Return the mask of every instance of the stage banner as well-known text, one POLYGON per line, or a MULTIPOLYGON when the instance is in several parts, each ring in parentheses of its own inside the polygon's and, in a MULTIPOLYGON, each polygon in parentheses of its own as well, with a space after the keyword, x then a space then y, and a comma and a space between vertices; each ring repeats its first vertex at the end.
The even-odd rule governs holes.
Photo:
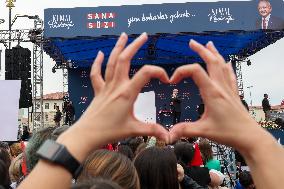
POLYGON ((183 3, 134 5, 97 7, 59 8, 53 8, 45 9, 44 14, 44 21, 45 27, 44 34, 45 38, 56 37, 60 37, 69 38, 86 36, 93 37, 104 35, 118 35, 122 32, 129 34, 138 34, 145 32, 150 34, 161 33, 199 32, 212 31, 244 30, 251 31, 251 30, 266 29, 279 30, 284 29, 284 0, 273 0, 268 4, 262 1, 255 1, 234 1, 212 2, 193 2, 183 3), (267 19, 263 21, 264 16, 267 19))

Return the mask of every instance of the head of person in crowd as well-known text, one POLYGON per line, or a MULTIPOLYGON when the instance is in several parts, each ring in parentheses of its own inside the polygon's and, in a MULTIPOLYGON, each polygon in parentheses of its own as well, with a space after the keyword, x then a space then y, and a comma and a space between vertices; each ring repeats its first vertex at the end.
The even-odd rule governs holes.
POLYGON ((130 159, 123 155, 117 152, 102 149, 100 150, 96 150, 95 152, 88 156, 87 160, 84 163, 82 172, 78 179, 79 183, 87 179, 94 177, 100 177, 106 179, 112 180, 118 184, 123 188, 132 189, 139 189, 140 187, 138 175, 134 166, 130 159))
POLYGON ((129 146, 132 150, 132 152, 135 152, 138 146, 143 142, 143 138, 141 137, 136 137, 134 138, 133 138, 129 140, 129 145, 128 143, 129 146))
POLYGON ((167 147, 166 146, 166 145, 165 141, 157 139, 156 141, 156 145, 154 146, 161 148, 167 147))
POLYGON ((23 176, 22 167, 23 155, 22 153, 20 154, 14 159, 13 160, 11 163, 10 167, 9 168, 9 173, 11 180, 11 182, 15 182, 17 183, 23 176))
POLYGON ((11 182, 10 180, 8 168, 9 167, 6 162, 4 162, 1 158, 0 161, 0 186, 1 186, 6 189, 9 189, 10 187, 11 182))
POLYGON ((140 144, 139 145, 136 149, 135 153, 134 154, 135 157, 141 152, 146 149, 147 145, 147 144, 143 142, 140 144))
POLYGON ((39 148, 44 142, 45 140, 49 139, 56 140, 59 135, 63 132, 68 129, 68 126, 63 126, 65 127, 60 127, 58 128, 54 127, 50 127, 42 129, 35 133, 33 135, 29 141, 25 150, 26 160, 28 171, 31 171, 37 163, 39 159, 39 158, 36 154, 36 153, 39 148))
POLYGON ((172 149, 168 148, 164 148, 150 147, 139 153, 135 159, 134 164, 138 173, 140 181, 141 189, 177 189, 179 188, 177 168, 177 160, 174 154, 172 149))
POLYGON ((208 161, 213 159, 213 153, 212 148, 208 140, 206 139, 201 139, 199 142, 199 148, 201 152, 202 156, 203 162, 206 164, 208 161))
POLYGON ((194 149, 193 145, 187 142, 179 142, 174 145, 174 152, 179 163, 183 166, 185 166, 189 164, 192 160, 194 156, 194 149))
POLYGON ((255 189, 255 186, 251 175, 250 172, 246 171, 242 171, 244 172, 241 172, 239 176, 239 180, 240 184, 245 188, 243 189, 255 189))
POLYGON ((18 141, 17 143, 13 143, 10 147, 11 156, 15 158, 16 157, 23 152, 22 147, 21 149, 21 145, 18 141))
POLYGON ((124 189, 116 183, 110 180, 99 178, 92 178, 79 183, 75 184, 70 188, 73 189, 124 189))
POLYGON ((11 163, 11 157, 7 149, 3 148, 0 148, 0 160, 4 161, 8 168, 9 168, 9 167, 11 163))
POLYGON ((117 149, 118 152, 124 155, 130 159, 132 161, 134 157, 134 155, 130 147, 126 145, 119 145, 117 149))

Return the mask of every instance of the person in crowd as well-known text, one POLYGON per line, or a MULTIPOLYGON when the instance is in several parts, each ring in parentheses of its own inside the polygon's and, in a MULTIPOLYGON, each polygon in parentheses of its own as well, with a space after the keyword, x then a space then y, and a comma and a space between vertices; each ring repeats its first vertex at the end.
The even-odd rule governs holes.
POLYGON ((179 189, 179 185, 177 167, 177 161, 175 156, 172 150, 168 148, 149 147, 140 153, 138 155, 134 160, 134 164, 138 173, 140 181, 141 189, 152 189, 156 188, 171 189, 179 189))
POLYGON ((5 189, 10 189, 10 185, 11 183, 9 175, 8 167, 9 167, 6 162, 4 162, 1 158, 0 161, 0 187, 4 188, 5 189))
POLYGON ((249 107, 247 103, 244 99, 244 95, 242 94, 241 93, 240 98, 242 103, 247 110, 248 111, 249 111, 249 107))
POLYGON ((213 158, 213 153, 212 148, 208 140, 204 139, 201 139, 199 142, 199 148, 201 152, 203 161, 205 166, 206 167, 210 170, 213 169, 219 171, 221 171, 221 167, 220 162, 219 160, 213 158))
POLYGON ((132 161, 134 157, 134 155, 130 147, 126 145, 119 145, 117 151, 122 154, 126 156, 127 157, 132 161))
POLYGON ((262 107, 265 115, 265 119, 266 121, 270 120, 271 115, 270 110, 271 112, 271 106, 268 99, 268 94, 264 94, 264 97, 262 101, 262 107))
MULTIPOLYGON (((211 178, 209 171, 209 169, 207 168, 196 166, 189 166, 189 165, 193 158, 194 154, 194 148, 192 144, 185 142, 180 142, 174 145, 174 152, 178 161, 178 163, 182 166, 183 166, 185 174, 190 177, 194 180, 200 185, 203 186, 207 186, 213 183, 213 182, 217 182, 214 180, 212 183, 211 178)), ((212 176, 212 180, 214 178, 216 178, 212 176)))
POLYGON ((86 180, 83 182, 77 183, 72 186, 71 189, 124 189, 121 187, 116 183, 110 180, 99 178, 93 178, 91 179, 86 180))
POLYGON ((163 140, 167 143, 173 143, 181 137, 202 137, 237 149, 242 154, 249 165, 254 182, 258 189, 265 189, 269 188, 278 189, 282 188, 281 184, 284 179, 284 154, 283 147, 279 145, 273 136, 257 124, 244 108, 239 98, 235 74, 231 64, 227 64, 211 41, 204 46, 193 40, 188 44, 192 50, 199 54, 207 65, 207 72, 198 64, 185 65, 177 68, 170 79, 162 68, 148 65, 143 67, 133 76, 129 79, 130 62, 138 50, 148 40, 146 32, 141 35, 126 47, 128 37, 124 32, 118 40, 111 54, 110 53, 103 80, 101 69, 104 57, 103 53, 99 52, 91 69, 91 82, 96 95, 84 113, 76 123, 66 131, 60 135, 56 141, 47 141, 38 153, 42 158, 26 179, 20 184, 19 189, 53 189, 58 188, 62 189, 69 188, 72 177, 75 177, 80 170, 80 165, 93 151, 110 142, 118 141, 124 138, 135 136, 155 136, 163 140), (145 123, 138 120, 134 115, 134 103, 143 86, 153 78, 158 79, 165 83, 178 83, 182 80, 189 77, 193 79, 199 90, 206 109, 200 120, 193 122, 185 122, 175 125, 169 132, 160 125, 155 123, 145 123), (70 164, 59 163, 56 155, 62 155, 72 161, 74 166, 70 167, 70 164), (54 150, 58 148, 64 151, 54 150))
POLYGON ((23 176, 24 176, 22 171, 23 155, 22 153, 20 154, 14 159, 13 159, 9 168, 9 173, 11 180, 12 184, 11 185, 12 188, 16 188, 16 187, 20 182, 23 176))
POLYGON ((131 149, 134 154, 138 146, 142 143, 143 143, 143 138, 141 137, 134 137, 136 138, 131 138, 129 141, 128 145, 131 149))
POLYGON ((138 189, 140 188, 138 175, 134 166, 130 159, 129 160, 126 156, 119 153, 102 149, 103 150, 97 150, 89 156, 83 165, 83 170, 81 174, 78 179, 79 183, 86 179, 97 177, 101 177, 105 179, 109 179, 119 184, 122 188, 133 189, 138 189))
POLYGON ((54 117, 55 125, 56 127, 60 127, 60 122, 62 118, 62 114, 59 108, 59 106, 56 106, 56 113, 54 117))
POLYGON ((18 142, 11 144, 10 147, 10 152, 12 157, 15 158, 20 154, 24 152, 23 151, 20 143, 18 142))
POLYGON ((276 17, 271 14, 272 12, 272 6, 269 0, 259 0, 258 7, 259 15, 262 17, 257 20, 256 25, 257 29, 262 29, 266 30, 267 29, 280 30, 284 28, 284 21, 282 18, 276 17))
POLYGON ((240 173, 239 180, 237 181, 235 189, 254 189, 256 188, 253 181, 252 177, 249 171, 244 171, 240 173))
POLYGON ((4 161, 8 168, 9 168, 9 167, 11 163, 12 158, 8 150, 8 149, 0 147, 0 158, 3 162, 4 161))
POLYGON ((42 129, 33 134, 33 135, 29 141, 25 150, 26 161, 27 165, 28 172, 30 172, 38 162, 39 158, 36 154, 37 151, 44 141, 48 139, 56 140, 59 135, 69 128, 68 126, 63 126, 65 127, 60 127, 58 128, 54 127, 50 127, 42 129))

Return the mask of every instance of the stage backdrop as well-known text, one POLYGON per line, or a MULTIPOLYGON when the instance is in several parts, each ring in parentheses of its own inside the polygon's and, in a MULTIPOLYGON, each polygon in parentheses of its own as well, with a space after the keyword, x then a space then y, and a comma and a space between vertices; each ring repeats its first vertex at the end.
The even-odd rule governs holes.
MULTIPOLYGON (((147 5, 136 5, 114 6, 78 8, 53 8, 45 9, 44 16, 45 34, 45 38, 54 37, 68 37, 66 38, 85 36, 118 35, 122 32, 130 34, 139 34, 147 30, 148 34, 161 33, 200 32, 209 31, 248 30, 246 31, 262 29, 260 22, 261 18, 258 9, 258 0, 252 1, 208 2, 173 3, 169 4, 147 5)), ((268 27, 274 25, 272 29, 284 29, 284 0, 271 0, 272 9, 271 20, 273 20, 273 24, 268 24, 268 27)))
MULTIPOLYGON (((182 98, 182 106, 181 121, 193 121, 197 119, 198 115, 196 110, 198 105, 201 103, 199 92, 197 87, 191 79, 187 79, 176 85, 166 85, 157 80, 153 80, 146 85, 141 92, 155 91, 155 102, 157 117, 157 122, 161 122, 159 114, 159 110, 170 110, 170 100, 173 88, 178 88, 180 94, 182 98)), ((91 101, 93 97, 93 90, 90 83, 89 74, 90 68, 78 68, 69 70, 69 90, 70 98, 73 102, 76 112, 76 119, 78 119, 85 110, 91 101)), ((176 69, 177 65, 167 65, 162 67, 164 67, 170 76, 173 72, 176 69)), ((130 73, 131 76, 141 67, 132 67, 130 73)), ((164 124, 170 124, 171 120, 170 116, 163 120, 164 124)))

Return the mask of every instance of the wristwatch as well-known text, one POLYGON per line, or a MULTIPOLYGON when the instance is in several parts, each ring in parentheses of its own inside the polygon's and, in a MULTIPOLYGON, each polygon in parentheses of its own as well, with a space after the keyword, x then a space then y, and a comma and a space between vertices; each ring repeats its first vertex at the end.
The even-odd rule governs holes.
POLYGON ((37 155, 41 158, 55 164, 57 164, 63 167, 69 171, 75 179, 79 176, 82 170, 82 166, 81 165, 70 153, 65 146, 56 142, 52 140, 46 140, 41 146, 37 152, 37 155))

